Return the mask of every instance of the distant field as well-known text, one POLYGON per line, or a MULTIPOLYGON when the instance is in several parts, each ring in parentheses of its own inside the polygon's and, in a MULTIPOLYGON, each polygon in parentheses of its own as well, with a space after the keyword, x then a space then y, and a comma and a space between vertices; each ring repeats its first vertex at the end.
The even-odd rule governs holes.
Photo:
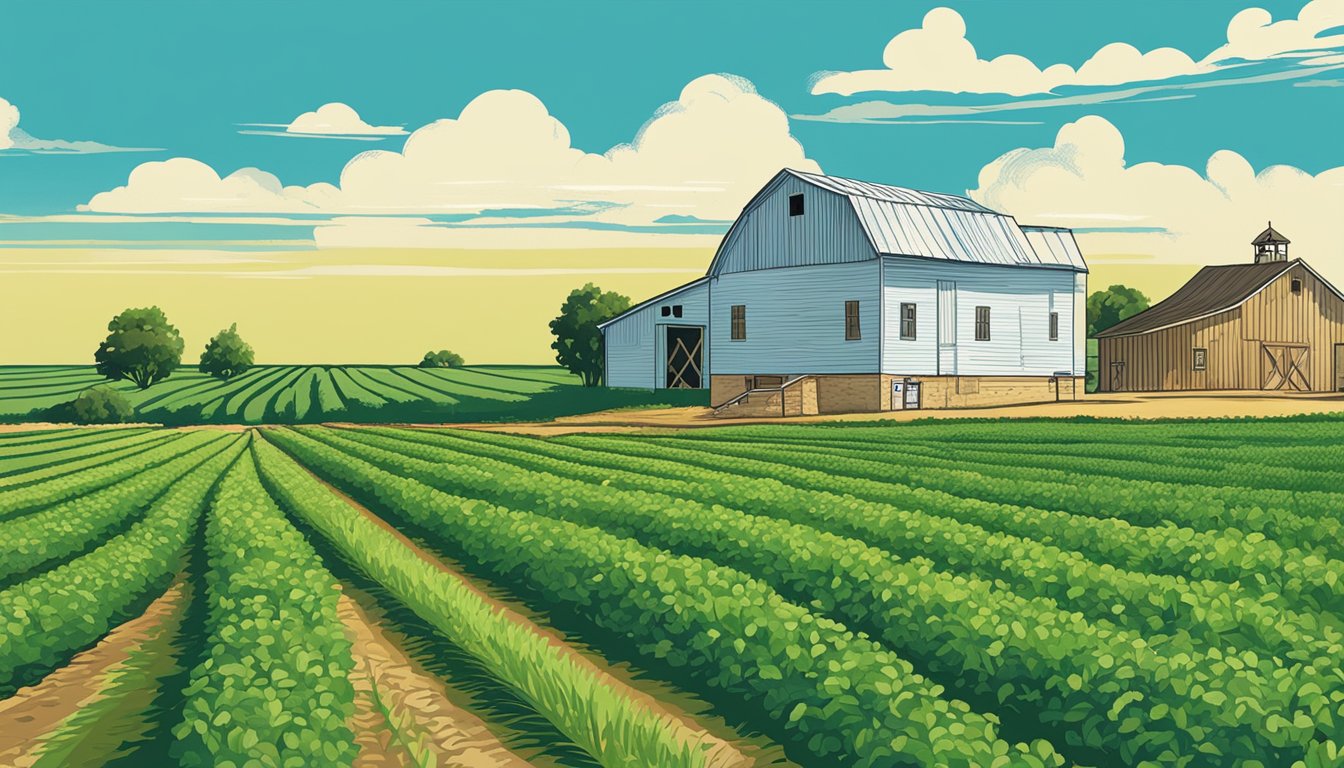
POLYGON ((248 430, 76 429, 0 436, 0 766, 22 755, 41 765, 479 765, 493 768, 631 766, 664 768, 1198 766, 1324 768, 1344 763, 1344 680, 1339 673, 1344 607, 1344 419, 1308 418, 1167 423, 954 421, 900 425, 768 425, 542 439, 466 429, 302 426, 248 430))
POLYGON ((186 367, 143 391, 127 381, 110 383, 87 366, 0 367, 0 421, 42 420, 44 411, 71 400, 88 387, 104 384, 125 394, 137 409, 139 420, 174 425, 219 423, 280 424, 332 421, 379 422, 540 420, 616 407, 659 404, 696 405, 708 402, 704 392, 656 392, 582 387, 577 377, 556 366, 475 366, 459 369, 424 369, 406 366, 259 366, 225 383, 186 367))

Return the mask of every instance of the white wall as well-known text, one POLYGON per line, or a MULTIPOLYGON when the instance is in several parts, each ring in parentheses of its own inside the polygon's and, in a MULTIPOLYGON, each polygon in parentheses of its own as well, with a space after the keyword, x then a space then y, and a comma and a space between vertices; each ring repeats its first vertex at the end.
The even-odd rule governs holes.
POLYGON ((937 280, 955 281, 957 340, 953 371, 943 370, 943 375, 1050 375, 1063 370, 1083 375, 1084 360, 1077 351, 1084 346, 1077 302, 1085 300, 1078 288, 1077 273, 1060 269, 948 263, 925 259, 883 257, 883 292, 886 311, 882 356, 882 372, 903 375, 937 375, 937 280), (914 341, 900 339, 900 303, 913 301, 917 306, 917 337, 914 341), (975 341, 975 307, 990 306, 991 341, 975 341), (1049 341, 1049 312, 1059 314, 1059 340, 1049 341))
POLYGON ((710 280, 712 318, 710 322, 713 375, 853 373, 875 373, 878 365, 880 321, 879 260, 770 269, 721 275, 710 280), (845 302, 859 300, 861 340, 845 340, 845 302), (746 340, 731 341, 731 305, 746 305, 746 340))
POLYGON ((709 385, 708 283, 701 283, 668 295, 621 318, 606 327, 604 339, 606 350, 606 386, 650 389, 666 386, 666 325, 705 326, 705 346, 702 352, 703 388, 709 385), (683 317, 662 317, 661 308, 678 304, 683 307, 683 317))
POLYGON ((875 258, 875 254, 848 197, 809 184, 793 176, 786 176, 754 207, 744 213, 727 237, 715 269, 718 274, 825 263, 851 262, 875 258), (789 197, 794 194, 804 195, 804 215, 789 216, 789 197))

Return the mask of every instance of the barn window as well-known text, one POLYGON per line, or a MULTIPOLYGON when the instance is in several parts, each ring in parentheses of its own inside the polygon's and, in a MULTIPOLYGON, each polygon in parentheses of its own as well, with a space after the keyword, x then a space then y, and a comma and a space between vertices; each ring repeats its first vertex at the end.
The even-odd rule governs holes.
POLYGON ((1053 341, 1057 341, 1059 337, 1059 315, 1056 311, 1049 313, 1049 340, 1053 341))
POLYGON ((672 316, 676 318, 681 318, 683 315, 683 305, 673 305, 671 309, 672 309, 672 316))
POLYGON ((789 196, 789 214, 791 217, 804 215, 804 198, 803 194, 794 194, 789 196))
POLYGON ((663 306, 661 309, 661 316, 666 317, 670 316, 671 312, 671 307, 667 306, 663 306))
POLYGON ((1291 280, 1290 287, 1292 294, 1300 294, 1302 291, 1302 282, 1300 278, 1295 278, 1291 280))
POLYGON ((903 340, 915 340, 917 328, 917 305, 914 303, 901 303, 900 308, 900 338, 903 340))
POLYGON ((991 340, 990 326, 990 308, 987 306, 977 306, 975 309, 975 341, 987 341, 991 340))
POLYGON ((857 340, 861 339, 861 333, 859 315, 859 301, 855 300, 845 301, 845 340, 857 340))
POLYGON ((1204 371, 1207 367, 1207 349, 1203 348, 1195 348, 1193 351, 1193 357, 1192 366, 1194 371, 1204 371))
POLYGON ((731 340, 746 340, 746 309, 745 305, 732 305, 731 310, 731 340))

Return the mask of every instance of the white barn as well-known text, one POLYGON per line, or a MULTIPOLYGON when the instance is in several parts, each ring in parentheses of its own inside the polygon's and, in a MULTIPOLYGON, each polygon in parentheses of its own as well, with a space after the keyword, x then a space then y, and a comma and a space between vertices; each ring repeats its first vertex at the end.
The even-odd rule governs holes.
POLYGON ((1069 229, 1023 225, 966 198, 787 170, 778 173, 748 204, 722 240, 706 276, 648 300, 603 324, 607 386, 650 388, 709 388, 712 402, 724 415, 793 415, 922 407, 965 407, 1076 398, 1082 391, 1085 368, 1086 266, 1069 229))

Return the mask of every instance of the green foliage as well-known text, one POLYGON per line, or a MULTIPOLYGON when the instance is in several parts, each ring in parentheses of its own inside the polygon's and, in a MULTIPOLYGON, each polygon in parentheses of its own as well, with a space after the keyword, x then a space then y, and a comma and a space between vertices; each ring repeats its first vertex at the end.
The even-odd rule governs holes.
POLYGON ((1088 297, 1086 306, 1087 322, 1087 334, 1089 338, 1113 326, 1119 322, 1148 308, 1149 300, 1142 292, 1116 283, 1103 291, 1094 292, 1088 297))
POLYGON ((173 731, 178 740, 173 749, 182 766, 261 765, 351 765, 357 752, 348 722, 354 712, 354 691, 348 677, 355 663, 337 611, 338 592, 332 577, 301 533, 291 525, 262 489, 250 454, 234 464, 220 484, 207 521, 209 632, 206 657, 192 672, 182 722, 173 731))
POLYGON ((464 361, 461 356, 448 350, 428 351, 417 367, 426 368, 460 368, 464 366, 464 361))
MULTIPOLYGON (((757 708, 763 719, 796 734, 820 764, 881 766, 933 764, 1055 766, 1063 762, 1046 743, 1011 746, 997 738, 995 724, 958 701, 942 698, 941 688, 914 672, 909 663, 835 622, 787 601, 763 582, 705 560, 675 555, 567 521, 496 507, 477 500, 450 495, 293 432, 280 430, 268 434, 292 453, 334 481, 442 536, 474 561, 501 575, 516 576, 548 603, 571 605, 603 628, 626 635, 643 653, 673 667, 696 671, 682 682, 716 688, 757 708)), ((423 470, 429 462, 406 464, 423 470)))
POLYGON ((603 384, 605 377, 602 335, 597 325, 630 309, 629 298, 613 292, 605 292, 593 284, 589 283, 571 292, 563 304, 560 313, 549 325, 555 340, 551 346, 556 353, 556 360, 568 370, 581 378, 584 386, 591 387, 603 384))
POLYGON ((225 381, 251 368, 254 361, 253 349, 237 334, 236 323, 211 338, 201 356, 198 368, 199 371, 225 381))
POLYGON ((108 324, 109 335, 95 353, 96 371, 111 380, 128 379, 142 389, 168 377, 180 364, 185 344, 176 328, 168 323, 166 315, 157 307, 127 309, 112 319, 108 324))
POLYGON ((71 402, 65 412, 73 423, 92 424, 124 423, 131 421, 135 414, 135 409, 123 394, 105 386, 97 386, 85 390, 71 402))
POLYGON ((169 491, 153 503, 144 518, 123 534, 111 538, 90 553, 0 591, 0 694, 9 695, 35 673, 41 674, 64 662, 72 652, 91 644, 130 615, 156 585, 160 586, 179 567, 180 557, 203 509, 208 491, 225 467, 237 456, 244 443, 234 439, 234 448, 221 452, 184 476, 169 491))

